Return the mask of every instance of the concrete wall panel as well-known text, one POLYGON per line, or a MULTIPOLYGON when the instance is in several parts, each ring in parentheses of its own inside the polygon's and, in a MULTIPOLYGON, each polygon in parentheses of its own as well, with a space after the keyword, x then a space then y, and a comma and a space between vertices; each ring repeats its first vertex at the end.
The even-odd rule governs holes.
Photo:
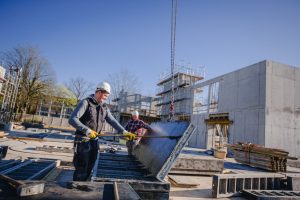
POLYGON ((266 115, 266 124, 270 125, 274 125, 287 128, 294 127, 295 125, 295 119, 294 114, 289 111, 289 110, 285 112, 284 110, 280 110, 276 109, 277 110, 269 109, 269 113, 270 114, 266 115))
POLYGON ((220 90, 219 97, 219 112, 227 112, 234 109, 237 104, 237 99, 238 101, 236 90, 237 92, 238 85, 232 83, 228 85, 224 85, 222 82, 222 86, 220 90))
POLYGON ((257 144, 264 146, 265 146, 265 140, 266 142, 265 135, 265 131, 266 127, 263 125, 259 125, 258 130, 258 140, 257 144))
POLYGON ((295 91, 294 88, 294 84, 295 84, 293 80, 291 80, 284 78, 276 76, 272 76, 272 81, 271 85, 267 88, 271 90, 271 104, 272 105, 268 104, 265 106, 269 107, 288 110, 292 111, 294 106, 294 95, 295 91))
MULTIPOLYGON (((244 137, 245 129, 244 125, 245 123, 245 119, 243 113, 244 112, 235 112, 233 116, 233 118, 234 124, 232 125, 234 128, 234 133, 231 133, 234 135, 232 139, 237 142, 241 141, 245 141, 245 135, 244 137)), ((232 141, 230 141, 228 142, 232 143, 232 141)))
POLYGON ((296 90, 294 97, 294 104, 296 115, 300 115, 300 81, 298 82, 296 82, 295 85, 295 92, 296 90))
POLYGON ((191 123, 195 125, 196 128, 193 135, 192 134, 191 138, 188 143, 188 146, 193 147, 203 148, 207 148, 206 143, 207 145, 207 130, 206 125, 204 121, 207 115, 205 114, 198 114, 196 115, 192 115, 191 119, 191 123))
POLYGON ((284 149, 294 156, 300 156, 300 132, 300 128, 298 124, 300 112, 297 108, 300 104, 300 85, 298 80, 299 78, 300 69, 290 66, 270 61, 267 70, 267 84, 266 125, 266 147, 280 148, 284 149))
POLYGON ((295 67, 290 66, 288 65, 275 62, 270 61, 272 66, 272 73, 275 77, 276 76, 291 80, 294 80, 295 74, 295 67))
POLYGON ((244 135, 245 133, 245 141, 248 141, 254 143, 259 143, 258 139, 259 123, 259 112, 257 111, 248 111, 246 114, 244 111, 245 123, 245 130, 244 135))
POLYGON ((299 146, 300 140, 299 134, 295 134, 295 129, 272 125, 273 126, 268 126, 267 133, 268 131, 267 139, 266 137, 267 142, 266 147, 283 149, 284 150, 289 152, 289 155, 294 156, 299 156, 299 148, 294 147, 299 146))
POLYGON ((241 80, 248 79, 253 77, 257 77, 259 75, 260 71, 260 69, 261 65, 265 65, 263 63, 265 62, 260 62, 262 63, 256 63, 258 64, 251 65, 245 68, 241 69, 235 72, 238 73, 238 78, 239 82, 241 80))
POLYGON ((240 109, 242 109, 250 107, 254 107, 259 105, 259 77, 253 77, 250 79, 246 79, 239 81, 238 90, 237 89, 238 97, 237 108, 240 109))
POLYGON ((300 81, 300 72, 299 68, 295 68, 294 71, 295 77, 295 81, 299 83, 300 81))

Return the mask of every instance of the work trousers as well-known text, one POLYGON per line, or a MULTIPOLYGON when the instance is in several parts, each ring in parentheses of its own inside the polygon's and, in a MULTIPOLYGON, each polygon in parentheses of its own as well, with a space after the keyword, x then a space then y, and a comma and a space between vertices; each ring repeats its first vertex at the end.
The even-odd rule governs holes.
POLYGON ((131 157, 132 153, 135 143, 135 141, 133 140, 128 140, 126 143, 128 154, 129 155, 130 155, 131 157))
POLYGON ((94 166, 95 162, 97 158, 98 150, 98 141, 97 139, 84 142, 81 138, 75 138, 74 155, 73 162, 75 169, 73 176, 73 181, 86 181, 88 180, 94 166))

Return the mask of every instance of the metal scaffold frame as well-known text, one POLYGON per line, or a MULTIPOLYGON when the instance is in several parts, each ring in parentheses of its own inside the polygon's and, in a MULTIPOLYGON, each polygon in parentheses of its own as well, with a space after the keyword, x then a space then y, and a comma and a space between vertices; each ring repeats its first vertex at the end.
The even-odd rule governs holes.
POLYGON ((7 80, 3 87, 4 91, 3 94, 4 94, 2 103, 1 107, 1 111, 0 120, 6 123, 12 120, 13 120, 14 116, 13 117, 17 97, 19 85, 20 83, 20 77, 22 70, 22 68, 14 66, 10 66, 9 69, 6 74, 6 80, 7 80))

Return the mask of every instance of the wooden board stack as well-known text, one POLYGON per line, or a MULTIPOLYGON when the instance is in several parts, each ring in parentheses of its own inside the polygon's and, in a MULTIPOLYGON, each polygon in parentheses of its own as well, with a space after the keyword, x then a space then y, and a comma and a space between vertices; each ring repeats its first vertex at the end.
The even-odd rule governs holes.
POLYGON ((234 150, 234 157, 237 162, 255 167, 256 167, 270 171, 277 172, 286 172, 287 163, 287 159, 297 160, 297 158, 288 156, 289 152, 283 151, 285 150, 270 148, 266 148, 262 146, 250 143, 243 143, 239 142, 238 144, 227 144, 226 146, 229 148, 234 150))

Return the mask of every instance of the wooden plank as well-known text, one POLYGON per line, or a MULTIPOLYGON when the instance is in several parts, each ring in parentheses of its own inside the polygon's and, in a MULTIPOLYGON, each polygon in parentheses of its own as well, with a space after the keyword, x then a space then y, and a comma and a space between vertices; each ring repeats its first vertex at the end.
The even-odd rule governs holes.
POLYGON ((199 182, 192 177, 188 176, 169 175, 168 174, 168 179, 171 184, 177 187, 195 187, 200 185, 199 182))

